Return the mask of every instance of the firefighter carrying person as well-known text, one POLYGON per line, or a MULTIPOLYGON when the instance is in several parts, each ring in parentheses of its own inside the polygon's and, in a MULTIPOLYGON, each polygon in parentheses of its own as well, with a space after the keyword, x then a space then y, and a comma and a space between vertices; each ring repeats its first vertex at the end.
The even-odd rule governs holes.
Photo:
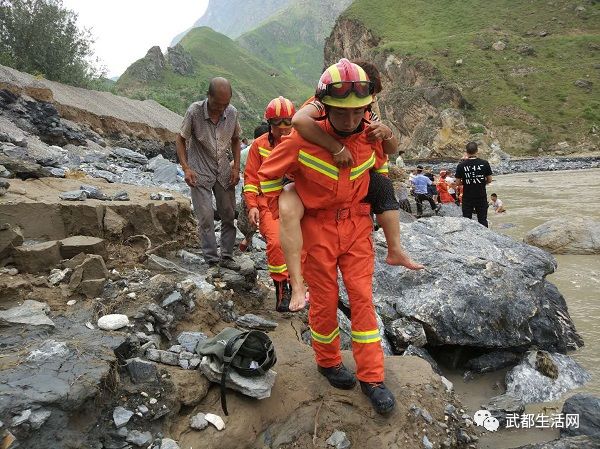
POLYGON ((283 179, 288 173, 294 177, 296 191, 304 206, 305 212, 301 225, 304 244, 303 274, 311 294, 309 321, 313 348, 319 372, 336 388, 351 389, 359 379, 362 392, 370 399, 376 412, 383 414, 391 412, 395 405, 394 396, 384 383, 384 359, 372 296, 372 286, 374 267, 374 253, 372 235, 373 224, 369 204, 363 202, 369 188, 369 170, 385 160, 381 141, 370 142, 365 131, 364 114, 373 99, 373 85, 362 68, 346 59, 342 59, 330 67, 321 75, 315 96, 326 106, 326 118, 316 123, 326 132, 341 142, 352 155, 354 166, 337 168, 329 151, 306 140, 295 130, 274 149, 259 170, 260 186, 272 209, 277 209, 277 199, 283 188, 283 179), (357 369, 356 376, 342 364, 337 310, 339 290, 337 283, 339 267, 350 301, 352 348, 357 369))
MULTIPOLYGON (((398 141, 391 129, 382 122, 377 114, 372 109, 375 105, 376 96, 382 89, 380 73, 375 66, 367 61, 352 61, 363 69, 374 86, 373 91, 374 102, 365 111, 365 130, 369 141, 381 140, 385 156, 380 169, 369 171, 370 178, 368 194, 364 201, 370 203, 379 225, 383 229, 388 251, 385 261, 391 265, 400 265, 412 270, 424 269, 423 265, 413 261, 409 255, 402 247, 400 236, 399 215, 400 205, 395 196, 393 183, 387 176, 388 168, 387 155, 397 152, 398 141)), ((287 265, 292 293, 290 304, 290 311, 302 310, 306 302, 305 286, 301 270, 302 236, 300 223, 304 213, 304 206, 295 191, 294 184, 290 183, 285 185, 279 199, 280 241, 287 265)), ((354 162, 350 153, 339 141, 325 132, 315 123, 327 115, 324 106, 314 95, 297 112, 292 121, 293 128, 305 139, 328 150, 331 154, 335 165, 339 168, 352 166, 354 162)))
POLYGON ((268 206, 267 199, 260 192, 258 171, 275 146, 280 143, 282 137, 289 134, 292 129, 291 121, 295 111, 293 103, 289 100, 281 96, 270 101, 265 111, 264 116, 270 126, 268 132, 255 139, 250 147, 244 173, 244 183, 243 192, 248 211, 248 218, 251 224, 258 227, 260 232, 267 242, 267 252, 268 270, 275 286, 276 294, 276 311, 281 312, 288 312, 291 295, 291 289, 288 277, 287 267, 279 240, 279 220, 274 218, 268 206))

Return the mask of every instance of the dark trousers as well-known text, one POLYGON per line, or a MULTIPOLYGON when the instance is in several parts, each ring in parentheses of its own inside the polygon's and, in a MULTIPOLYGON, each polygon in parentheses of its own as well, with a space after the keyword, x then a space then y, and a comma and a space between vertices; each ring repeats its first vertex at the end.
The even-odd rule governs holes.
POLYGON ((416 203, 417 209, 417 216, 422 216, 423 211, 422 202, 424 201, 428 201, 430 205, 432 210, 435 211, 436 209, 436 205, 431 196, 427 195, 429 194, 416 193, 415 196, 416 203))
POLYGON ((488 227, 487 215, 488 207, 487 197, 479 198, 465 199, 463 195, 462 208, 463 217, 471 219, 474 211, 476 212, 478 221, 482 226, 488 227))

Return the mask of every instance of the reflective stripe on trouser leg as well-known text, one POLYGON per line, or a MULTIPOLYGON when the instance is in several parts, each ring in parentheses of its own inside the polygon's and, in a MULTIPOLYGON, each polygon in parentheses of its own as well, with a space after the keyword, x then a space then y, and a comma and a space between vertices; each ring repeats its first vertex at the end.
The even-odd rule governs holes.
POLYGON ((340 341, 337 317, 338 287, 337 280, 337 234, 334 221, 320 222, 314 217, 305 216, 302 224, 303 236, 305 244, 305 260, 303 266, 303 274, 310 292, 309 324, 311 329, 312 343, 317 364, 323 367, 331 367, 341 363, 340 341))
POLYGON ((273 280, 278 281, 282 281, 288 278, 287 266, 284 257, 280 244, 279 237, 279 221, 274 219, 268 207, 261 204, 259 206, 259 229, 267 243, 267 250, 266 250, 268 269, 273 280))
POLYGON ((339 228, 341 242, 348 242, 348 248, 343 248, 344 252, 339 258, 340 269, 349 298, 351 313, 352 341, 353 354, 357 368, 356 373, 359 380, 369 382, 380 382, 384 380, 384 359, 372 296, 372 288, 374 265, 374 254, 371 233, 372 223, 370 217, 364 216, 355 216, 350 219, 342 221, 339 228))

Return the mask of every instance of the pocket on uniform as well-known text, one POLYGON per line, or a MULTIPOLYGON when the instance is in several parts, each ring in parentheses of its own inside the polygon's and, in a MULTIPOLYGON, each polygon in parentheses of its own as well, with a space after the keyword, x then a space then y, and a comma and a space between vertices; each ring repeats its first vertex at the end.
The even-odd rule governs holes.
POLYGON ((332 178, 331 176, 327 175, 309 167, 304 167, 305 175, 308 180, 312 183, 315 183, 324 188, 330 191, 334 191, 336 186, 337 180, 332 178))

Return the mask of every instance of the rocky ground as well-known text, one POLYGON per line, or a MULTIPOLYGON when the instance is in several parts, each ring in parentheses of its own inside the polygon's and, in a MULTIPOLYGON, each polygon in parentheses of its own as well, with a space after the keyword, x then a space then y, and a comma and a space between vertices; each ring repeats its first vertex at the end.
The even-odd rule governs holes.
MULTIPOLYGON (((546 171, 573 170, 596 168, 600 167, 600 156, 566 156, 562 157, 546 157, 515 159, 507 157, 502 160, 490 160, 494 174, 499 175, 504 174, 546 171)), ((412 168, 418 164, 425 165, 431 165, 435 174, 441 170, 455 169, 458 161, 456 160, 435 161, 419 160, 405 160, 407 167, 412 168)))
MULTIPOLYGON (((342 447, 475 448, 481 431, 455 398, 452 384, 440 374, 439 364, 464 370, 466 379, 499 369, 510 368, 499 395, 486 406, 499 423, 508 411, 522 411, 525 403, 552 400, 588 380, 588 374, 565 353, 584 344, 571 321, 563 296, 546 278, 557 265, 547 252, 499 235, 461 218, 458 207, 445 205, 436 217, 426 208, 424 220, 402 213, 403 245, 428 268, 418 273, 384 265, 385 243, 380 230, 374 236, 377 254, 374 294, 386 358, 387 382, 398 398, 398 409, 387 419, 375 415, 359 390, 335 391, 315 370, 305 313, 282 315, 273 312, 274 297, 266 267, 264 242, 255 236, 251 252, 236 255, 243 267, 239 272, 208 268, 197 249, 196 225, 185 185, 163 142, 66 120, 53 103, 0 90, 0 422, 1 449, 30 448, 135 448, 342 447), (228 326, 268 330, 275 344, 279 362, 265 377, 252 381, 232 375, 228 380, 230 417, 220 411, 217 368, 194 352, 196 343, 228 326)), ((342 288, 339 318, 345 361, 351 367, 349 306, 342 288)), ((548 448, 595 441, 598 423, 591 421, 581 435, 567 434, 548 448)), ((586 397, 569 405, 568 410, 595 410, 597 398, 586 397)))

